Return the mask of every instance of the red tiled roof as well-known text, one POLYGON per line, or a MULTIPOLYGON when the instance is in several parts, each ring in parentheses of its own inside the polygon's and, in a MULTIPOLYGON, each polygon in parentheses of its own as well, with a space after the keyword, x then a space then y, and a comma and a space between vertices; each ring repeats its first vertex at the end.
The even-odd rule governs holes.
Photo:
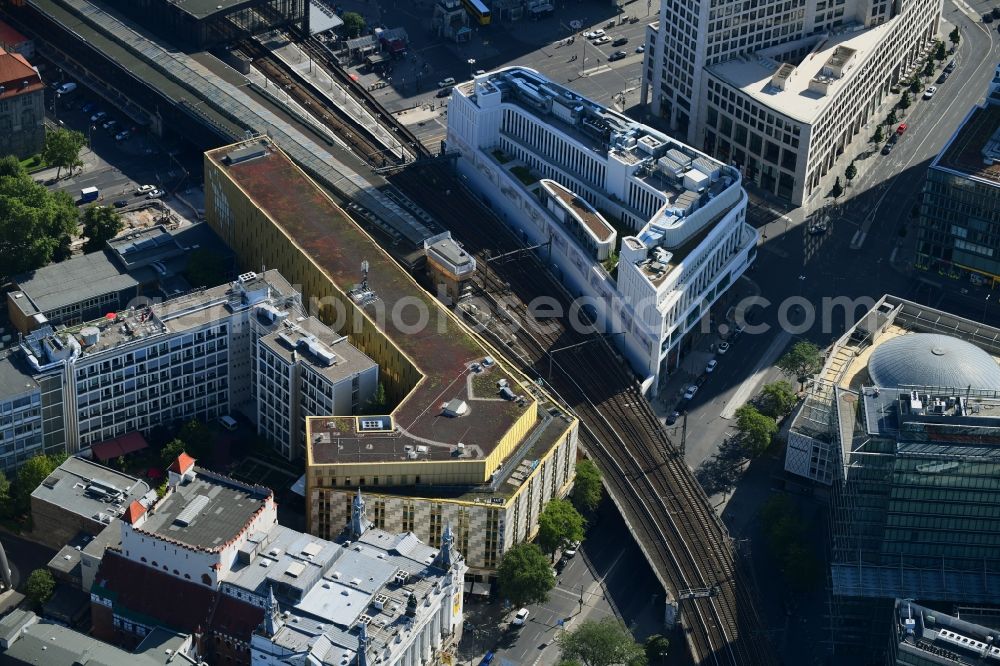
POLYGON ((249 643, 253 632, 263 619, 263 609, 220 593, 206 586, 181 579, 143 564, 134 562, 111 550, 105 552, 95 579, 95 592, 100 596, 112 599, 115 612, 148 617, 175 631, 193 634, 199 626, 211 631, 249 643))
POLYGON ((40 76, 30 65, 24 57, 19 54, 12 54, 0 49, 0 83, 6 90, 0 95, 0 99, 12 97, 22 94, 39 90, 43 88, 40 76), (26 80, 27 86, 21 86, 26 80))
POLYGON ((94 456, 97 460, 103 462, 147 448, 148 445, 142 434, 138 432, 132 432, 120 437, 93 445, 91 449, 94 456))
POLYGON ((129 524, 134 524, 140 517, 146 513, 146 509, 139 501, 134 500, 129 506, 123 516, 124 521, 129 524))
POLYGON ((182 452, 174 462, 170 466, 168 470, 179 474, 183 474, 190 470, 195 463, 195 459, 190 456, 186 452, 182 452))

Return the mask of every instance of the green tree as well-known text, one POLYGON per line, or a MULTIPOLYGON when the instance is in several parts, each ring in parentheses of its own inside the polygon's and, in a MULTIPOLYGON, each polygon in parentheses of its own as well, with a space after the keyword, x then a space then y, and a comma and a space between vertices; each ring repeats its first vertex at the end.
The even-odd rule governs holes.
POLYGON ((909 92, 910 91, 904 90, 897 104, 898 108, 905 110, 909 108, 912 104, 909 92))
POLYGON ((376 389, 369 401, 369 405, 368 412, 371 414, 384 414, 386 411, 387 398, 384 384, 382 382, 378 382, 376 389))
POLYGON ((66 458, 66 454, 50 455, 40 454, 26 460, 18 471, 15 486, 15 506, 19 511, 24 512, 30 510, 30 495, 66 458))
POLYGON ((212 452, 214 440, 213 434, 210 428, 200 420, 196 419, 192 419, 184 424, 176 436, 184 443, 186 453, 197 459, 208 457, 212 452))
POLYGON ((164 445, 160 455, 161 465, 165 468, 170 466, 177 458, 181 453, 185 452, 185 445, 183 441, 179 439, 173 439, 164 445))
POLYGON ((554 559, 555 552, 569 542, 580 541, 584 538, 584 519, 570 501, 559 499, 553 499, 544 508, 538 519, 538 532, 537 541, 542 550, 547 553, 554 559))
POLYGON ((857 169, 853 161, 846 167, 845 173, 845 177, 849 186, 853 179, 857 176, 857 169))
POLYGON ((960 43, 961 37, 960 32, 958 27, 956 26, 949 35, 949 39, 955 48, 960 43))
POLYGON ((930 77, 934 75, 935 69, 935 64, 934 60, 929 58, 925 63, 924 67, 922 72, 924 77, 930 77))
POLYGON ((25 585, 25 595, 35 605, 41 605, 51 597, 55 587, 55 581, 52 575, 47 569, 40 568, 34 570, 29 576, 25 585))
POLYGON ((790 412, 798 400, 798 396, 789 382, 782 380, 766 384, 762 389, 759 400, 761 413, 776 419, 782 417, 790 412))
POLYGON ((835 199, 843 194, 843 187, 840 182, 840 177, 838 176, 835 181, 833 188, 831 190, 831 194, 835 199))
POLYGON ((342 16, 345 28, 345 29, 350 37, 356 37, 360 35, 364 32, 366 25, 364 18, 359 13, 353 12, 347 12, 342 16))
POLYGON ((646 665, 646 654, 643 646, 637 643, 626 625, 611 616, 598 621, 588 620, 580 624, 575 630, 566 632, 557 638, 562 659, 576 659, 585 666, 611 666, 615 665, 642 666, 646 665))
POLYGON ((219 254, 206 247, 200 247, 188 255, 188 263, 184 274, 187 280, 193 287, 211 287, 223 284, 229 279, 229 269, 225 262, 219 254))
POLYGON ((909 92, 913 94, 918 94, 923 88, 922 82, 920 80, 919 76, 914 76, 913 80, 909 83, 909 92))
POLYGON ((648 636, 644 644, 644 650, 648 663, 654 666, 663 663, 669 651, 670 642, 668 638, 658 633, 648 636))
POLYGON ((87 239, 82 246, 85 253, 95 252, 104 248, 107 241, 118 235, 121 231, 124 225, 122 218, 112 206, 90 205, 84 211, 82 219, 82 233, 87 239))
POLYGON ((807 377, 819 371, 822 367, 823 361, 821 351, 814 343, 807 341, 799 341, 777 361, 776 366, 785 373, 797 377, 801 383, 807 377))
POLYGON ((79 154, 86 142, 86 138, 81 132, 60 128, 46 131, 42 157, 48 164, 57 166, 57 180, 60 176, 62 168, 70 169, 79 162, 79 154))
POLYGON ((12 509, 11 483, 5 474, 0 470, 0 516, 8 517, 11 515, 12 509))
POLYGON ((945 45, 943 41, 937 40, 936 45, 934 57, 937 61, 941 62, 947 57, 947 53, 945 45))
POLYGON ((765 452, 771 444, 773 436, 777 433, 778 427, 774 419, 759 412, 756 407, 746 404, 737 409, 735 413, 737 419, 736 424, 742 441, 752 456, 756 457, 765 452))
POLYGON ((51 261, 58 248, 65 243, 68 236, 76 233, 79 214, 73 201, 65 192, 50 192, 43 186, 35 182, 13 155, 0 160, 0 278, 36 269, 51 261))
POLYGON ((895 109, 891 109, 889 113, 886 118, 886 124, 890 127, 894 125, 898 122, 898 117, 895 109))
POLYGON ((497 582, 500 594, 515 606, 521 606, 533 603, 541 603, 547 600, 549 591, 555 586, 555 578, 548 560, 537 545, 530 543, 521 543, 511 548, 503 555, 497 573, 497 582))
POLYGON ((880 124, 876 129, 875 133, 873 137, 873 143, 880 144, 885 138, 883 129, 880 124))
POLYGON ((591 459, 583 459, 576 466, 574 486, 570 497, 573 504, 580 513, 586 515, 592 514, 597 508, 601 500, 603 491, 600 471, 591 459))

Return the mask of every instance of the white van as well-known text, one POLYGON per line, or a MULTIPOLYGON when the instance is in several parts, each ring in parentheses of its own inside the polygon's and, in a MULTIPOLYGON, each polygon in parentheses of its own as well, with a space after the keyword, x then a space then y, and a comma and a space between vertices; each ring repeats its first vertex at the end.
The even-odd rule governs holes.
POLYGON ((224 415, 218 418, 220 424, 226 429, 232 431, 236 430, 238 425, 237 421, 228 415, 224 415))
POLYGON ((63 95, 68 94, 72 92, 77 88, 77 84, 73 82, 67 82, 58 87, 56 91, 58 95, 63 95))

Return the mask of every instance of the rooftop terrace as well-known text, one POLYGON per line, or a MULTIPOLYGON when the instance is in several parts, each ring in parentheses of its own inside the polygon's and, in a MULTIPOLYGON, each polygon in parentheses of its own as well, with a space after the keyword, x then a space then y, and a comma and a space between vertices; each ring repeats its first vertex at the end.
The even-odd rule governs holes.
MULTIPOLYGON (((358 312, 376 325, 422 376, 391 414, 397 431, 382 447, 350 429, 338 430, 337 442, 322 440, 309 443, 312 459, 325 464, 363 456, 366 461, 398 460, 404 440, 424 447, 426 439, 442 447, 455 447, 459 442, 488 456, 523 414, 533 406, 534 398, 511 380, 511 397, 498 396, 496 386, 489 392, 474 389, 474 365, 485 367, 483 360, 492 353, 431 296, 282 153, 269 148, 264 155, 236 163, 223 161, 233 150, 230 146, 206 153, 206 158, 217 165, 330 279, 335 287, 354 304, 355 314, 348 313, 347 329, 358 312), (459 416, 446 416, 444 405, 456 399, 467 402, 469 413, 459 416), (420 310, 427 314, 427 325, 415 326, 420 310), (366 262, 367 272, 363 283, 362 262, 366 262), (516 395, 527 395, 525 400, 515 400, 516 395)), ((501 367, 481 371, 497 380, 511 376, 501 367)))
POLYGON ((543 187, 560 201, 566 209, 572 212, 586 227, 597 240, 602 242, 610 239, 615 232, 614 228, 588 203, 574 193, 553 180, 543 179, 541 183, 543 187))
POLYGON ((987 104, 973 109, 931 166, 946 169, 1000 188, 1000 104, 987 104))

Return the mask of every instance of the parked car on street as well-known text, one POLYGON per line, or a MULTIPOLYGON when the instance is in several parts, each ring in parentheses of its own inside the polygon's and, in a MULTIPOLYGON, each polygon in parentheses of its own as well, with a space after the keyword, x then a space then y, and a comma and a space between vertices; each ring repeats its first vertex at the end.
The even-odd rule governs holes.
POLYGON ((85 114, 89 114, 96 109, 96 104, 93 102, 87 102, 83 104, 80 110, 85 114))
POLYGON ((680 417, 680 413, 678 411, 674 410, 667 416, 665 420, 665 424, 669 426, 675 424, 680 417))
POLYGON ((449 86, 440 89, 436 94, 436 98, 444 98, 450 96, 454 87, 449 86))
POLYGON ((718 346, 718 354, 723 355, 730 349, 730 344, 727 342, 721 342, 718 346))
POLYGON ((452 86, 456 83, 455 77, 448 77, 438 82, 438 87, 441 88, 452 86))
POLYGON ((936 86, 930 86, 924 91, 923 95, 923 99, 928 100, 933 97, 937 90, 936 86))
POLYGON ((610 37, 603 36, 597 38, 592 42, 596 45, 601 45, 606 44, 612 41, 610 37))
POLYGON ((628 37, 623 36, 615 38, 611 45, 614 47, 616 47, 624 45, 628 43, 628 37))
POLYGON ((142 185, 138 186, 135 190, 135 194, 139 195, 145 193, 150 192, 156 189, 155 186, 146 184, 147 185, 142 185))
POLYGON ((608 61, 612 62, 623 59, 628 55, 625 51, 617 51, 613 53, 608 57, 608 61))
POLYGON ((715 359, 711 359, 707 364, 705 368, 705 373, 712 373, 718 365, 718 361, 715 359))
POLYGON ((529 610, 526 608, 522 608, 517 611, 513 620, 512 621, 512 625, 516 627, 524 626, 529 615, 529 610))
POLYGON ((644 44, 641 44, 636 47, 635 52, 635 53, 640 54, 644 53, 645 48, 644 44))
POLYGON ((128 200, 124 199, 119 199, 121 200, 116 200, 113 204, 115 208, 123 208, 127 206, 128 204, 128 200))
POLYGON ((164 195, 164 191, 158 189, 154 189, 146 195, 146 199, 156 199, 160 198, 164 195))
POLYGON ((92 123, 96 123, 102 121, 107 115, 107 113, 103 111, 100 111, 91 116, 90 121, 92 123))
POLYGON ((896 130, 896 134, 901 135, 905 133, 909 126, 905 123, 900 123, 896 130))
POLYGON ((688 387, 683 396, 687 400, 691 400, 695 396, 698 391, 698 386, 693 384, 688 387))

